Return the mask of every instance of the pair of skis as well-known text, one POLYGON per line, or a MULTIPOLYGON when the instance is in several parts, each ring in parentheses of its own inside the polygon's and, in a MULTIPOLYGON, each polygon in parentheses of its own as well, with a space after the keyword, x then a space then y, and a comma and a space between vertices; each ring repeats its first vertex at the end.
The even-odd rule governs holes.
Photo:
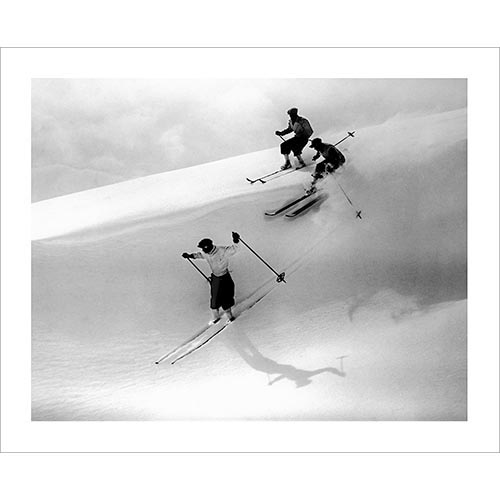
POLYGON ((181 345, 164 355, 155 362, 157 365, 170 358, 170 362, 172 365, 196 351, 209 342, 231 324, 234 320, 233 321, 229 321, 220 325, 217 323, 213 325, 207 324, 192 337, 181 345), (205 338, 205 333, 210 330, 214 326, 218 327, 215 331, 211 333, 205 338))
MULTIPOLYGON (((199 349, 208 343, 232 324, 242 315, 252 308, 267 296, 267 295, 274 290, 274 286, 268 288, 262 292, 259 290, 251 296, 244 300, 240 306, 240 310, 234 319, 221 325, 217 323, 213 325, 208 324, 204 326, 192 337, 177 347, 158 359, 154 364, 158 365, 169 358, 172 365, 185 358, 199 349), (257 297, 254 296, 258 293, 257 297)), ((285 273, 281 273, 277 282, 285 282, 284 277, 285 273)))
MULTIPOLYGON (((267 179, 270 177, 275 176, 272 178, 282 177, 293 172, 300 170, 306 167, 312 165, 310 164, 304 164, 306 165, 301 165, 297 167, 288 169, 280 169, 258 178, 254 179, 249 179, 247 176, 246 180, 251 184, 255 184, 253 183, 259 182, 263 184, 267 182, 267 181, 263 179, 267 179), (282 173, 282 175, 276 175, 279 174, 282 173)), ((269 179, 272 180, 274 179, 269 179)))
MULTIPOLYGON (((301 166, 290 169, 283 170, 281 169, 277 170, 265 175, 255 179, 251 179, 247 178, 245 179, 251 184, 255 184, 253 183, 259 182, 263 184, 268 181, 264 180, 274 176, 277 176, 273 178, 281 177, 290 173, 300 170, 311 164, 301 165, 301 166), (283 173, 283 175, 276 175, 280 173, 283 173)), ((348 131, 346 136, 336 143, 334 145, 335 147, 350 137, 354 137, 355 131, 350 132, 348 131)))
MULTIPOLYGON (((313 193, 307 194, 307 193, 287 203, 274 211, 269 211, 265 212, 265 216, 273 217, 288 212, 284 217, 292 218, 297 216, 304 212, 317 203, 326 200, 327 195, 318 191, 314 191, 313 193), (301 202, 309 198, 312 198, 307 203, 298 206, 301 202), (297 206, 299 207, 294 209, 297 206)), ((354 210, 356 218, 362 219, 361 211, 356 208, 344 189, 340 184, 334 174, 335 181, 347 201, 354 210)))

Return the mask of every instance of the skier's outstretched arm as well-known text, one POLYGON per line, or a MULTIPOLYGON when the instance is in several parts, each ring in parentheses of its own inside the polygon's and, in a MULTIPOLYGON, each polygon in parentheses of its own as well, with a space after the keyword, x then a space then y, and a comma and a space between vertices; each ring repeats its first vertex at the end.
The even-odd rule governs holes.
POLYGON ((202 259, 203 257, 201 253, 201 252, 190 253, 184 252, 182 255, 182 257, 188 259, 202 259))

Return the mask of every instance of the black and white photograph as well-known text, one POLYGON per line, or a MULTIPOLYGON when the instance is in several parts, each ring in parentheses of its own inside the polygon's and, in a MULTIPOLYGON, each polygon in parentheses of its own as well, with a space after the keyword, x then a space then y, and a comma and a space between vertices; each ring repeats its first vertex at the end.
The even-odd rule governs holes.
POLYGON ((289 421, 468 421, 467 302, 467 209, 468 83, 466 78, 35 78, 31 79, 31 421, 271 420, 289 421))
POLYGON ((0 18, 1 291, 0 372, 0 489, 2 498, 202 498, 232 499, 281 498, 488 499, 498 498, 499 414, 499 60, 497 18, 488 4, 417 3, 229 2, 30 2, 6 3, 0 18))
POLYGON ((48 49, 2 51, 2 450, 18 452, 95 453, 424 453, 494 451, 498 446, 498 213, 498 51, 458 49, 282 49, 276 48, 48 49))

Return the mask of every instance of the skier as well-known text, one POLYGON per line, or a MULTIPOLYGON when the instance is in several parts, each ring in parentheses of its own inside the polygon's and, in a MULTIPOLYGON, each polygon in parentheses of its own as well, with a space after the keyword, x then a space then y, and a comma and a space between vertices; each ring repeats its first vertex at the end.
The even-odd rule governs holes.
POLYGON ((306 190, 306 194, 313 194, 316 190, 316 183, 326 175, 333 172, 345 163, 345 157, 334 145, 322 142, 321 138, 315 138, 311 141, 310 148, 316 149, 316 153, 311 160, 316 161, 321 155, 325 159, 316 165, 311 186, 306 190))
POLYGON ((235 254, 239 247, 240 236, 237 232, 232 232, 232 239, 234 244, 230 246, 216 246, 211 239, 207 238, 202 239, 198 244, 198 248, 201 248, 202 252, 188 253, 184 252, 181 257, 193 259, 202 259, 206 260, 212 272, 210 279, 210 285, 211 293, 210 306, 212 314, 212 319, 209 324, 216 324, 221 318, 218 310, 222 307, 229 323, 235 319, 231 309, 235 303, 234 298, 235 288, 234 283, 228 270, 229 258, 235 254))
POLYGON ((312 127, 307 119, 298 115, 298 108, 290 108, 287 112, 290 117, 287 128, 281 131, 276 131, 275 134, 281 137, 282 136, 294 132, 294 137, 284 141, 280 146, 280 151, 284 156, 285 162, 281 169, 284 170, 292 167, 289 157, 292 150, 302 168, 306 165, 301 156, 302 151, 313 133, 312 127))

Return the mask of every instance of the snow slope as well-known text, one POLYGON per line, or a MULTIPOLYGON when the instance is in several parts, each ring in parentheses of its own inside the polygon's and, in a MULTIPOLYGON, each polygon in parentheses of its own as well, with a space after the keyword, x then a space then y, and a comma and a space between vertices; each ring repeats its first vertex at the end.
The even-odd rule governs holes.
MULTIPOLYGON (((262 213, 299 194, 309 181, 311 167, 262 184, 247 184, 245 177, 257 177, 277 168, 281 159, 277 148, 48 200, 32 205, 32 419, 39 420, 263 419, 304 420, 466 420, 466 407, 466 113, 465 109, 427 116, 397 118, 378 126, 357 130, 355 139, 343 142, 341 148, 349 162, 337 179, 364 216, 360 222, 333 178, 324 183, 329 199, 297 219, 267 218, 262 213), (194 250, 200 238, 209 237, 219 244, 229 244, 234 229, 279 271, 286 271, 287 283, 276 283, 274 275, 244 247, 232 260, 232 274, 236 284, 237 311, 269 291, 264 298, 206 346, 174 365, 153 362, 189 337, 208 320, 208 287, 200 275, 179 254, 194 250)), ((331 143, 346 133, 332 130, 320 135, 331 143)))

